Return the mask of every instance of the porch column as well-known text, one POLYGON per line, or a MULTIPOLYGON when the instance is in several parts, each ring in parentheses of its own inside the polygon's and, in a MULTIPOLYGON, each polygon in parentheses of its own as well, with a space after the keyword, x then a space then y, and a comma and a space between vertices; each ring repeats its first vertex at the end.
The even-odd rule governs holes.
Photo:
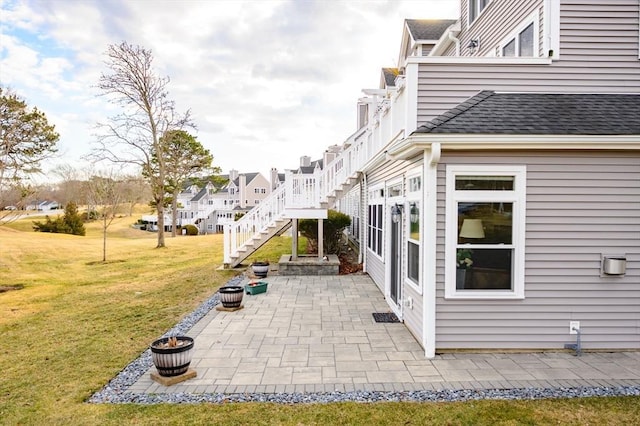
POLYGON ((323 219, 318 219, 318 257, 321 261, 324 256, 323 251, 323 219))
POLYGON ((298 220, 299 219, 295 218, 290 220, 292 220, 292 258, 291 256, 292 261, 294 261, 298 259, 297 251, 298 247, 298 220))

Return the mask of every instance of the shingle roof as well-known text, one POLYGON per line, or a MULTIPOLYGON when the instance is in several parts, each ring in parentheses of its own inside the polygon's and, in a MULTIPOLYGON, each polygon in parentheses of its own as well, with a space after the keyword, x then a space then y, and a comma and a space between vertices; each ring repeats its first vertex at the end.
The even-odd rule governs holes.
POLYGON ((409 30, 414 40, 438 40, 449 26, 450 26, 456 22, 456 20, 443 19, 441 20, 423 20, 407 19, 406 22, 409 30))
POLYGON ((640 135, 640 95, 628 94, 551 94, 529 93, 496 93, 492 91, 482 91, 459 105, 419 127, 414 133, 486 134, 555 134, 592 135, 640 135))
POLYGON ((385 80, 386 87, 395 87, 395 80, 399 73, 398 68, 382 68, 382 72, 385 80))
POLYGON ((207 193, 207 189, 206 188, 202 188, 192 199, 191 201, 198 201, 202 199, 207 193))

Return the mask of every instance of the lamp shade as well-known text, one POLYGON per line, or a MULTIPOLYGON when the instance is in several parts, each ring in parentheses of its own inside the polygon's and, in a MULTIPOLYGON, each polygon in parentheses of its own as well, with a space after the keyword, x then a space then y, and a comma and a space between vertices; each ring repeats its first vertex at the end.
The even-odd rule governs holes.
POLYGON ((462 225, 459 236, 463 238, 480 239, 485 237, 482 221, 481 219, 464 219, 462 225))

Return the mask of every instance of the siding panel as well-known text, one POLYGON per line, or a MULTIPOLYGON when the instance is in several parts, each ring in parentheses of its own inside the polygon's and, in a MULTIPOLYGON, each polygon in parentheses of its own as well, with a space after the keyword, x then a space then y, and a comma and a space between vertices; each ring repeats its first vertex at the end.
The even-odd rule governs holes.
MULTIPOLYGON (((549 65, 514 65, 500 64, 499 58, 486 58, 486 63, 459 64, 425 63, 419 64, 418 91, 418 121, 419 125, 454 107, 481 90, 516 92, 574 93, 579 92, 604 93, 637 93, 640 89, 640 68, 638 38, 639 17, 637 0, 613 0, 605 2, 593 0, 581 1, 562 1, 560 15, 560 59, 549 65)), ((505 13, 516 13, 503 3, 508 3, 530 13, 530 8, 541 8, 541 2, 527 1, 522 7, 519 2, 503 2, 493 1, 488 8, 487 13, 478 18, 478 28, 489 25, 489 20, 504 36, 507 26, 495 25, 505 13)), ((483 45, 493 43, 489 29, 480 32, 483 45)), ((460 35, 462 46, 466 46, 470 37, 468 32, 460 35)), ((463 6, 463 20, 466 20, 466 2, 462 2, 463 6)), ((529 16, 523 12, 521 16, 529 16)))
POLYGON ((568 322, 573 319, 581 322, 583 348, 588 349, 640 349, 640 190, 640 158, 639 154, 599 153, 516 154, 493 152, 485 157, 482 153, 449 155, 445 152, 438 169, 437 292, 436 345, 439 350, 459 348, 474 349, 484 348, 559 349, 575 340, 575 336, 568 334, 568 322), (444 280, 445 172, 448 164, 523 164, 527 166, 527 186, 525 268, 525 300, 444 300, 444 280), (627 274, 623 277, 600 277, 601 254, 625 254, 627 258, 627 274), (591 192, 581 190, 590 186, 591 192))
MULTIPOLYGON (((387 162, 386 164, 367 174, 367 180, 369 187, 372 187, 393 180, 403 177, 406 172, 416 167, 422 161, 422 156, 420 155, 409 161, 403 162, 387 162)), ((421 343, 423 330, 422 305, 422 297, 409 286, 405 284, 403 298, 412 297, 413 301, 413 309, 403 309, 403 319, 406 326, 416 338, 421 343)), ((374 281, 384 294, 385 270, 385 264, 377 256, 373 255, 369 252, 367 267, 367 271, 371 276, 374 281)), ((401 261, 403 269, 403 275, 406 274, 406 245, 403 249, 403 257, 401 261)), ((385 242, 383 248, 387 249, 386 239, 388 238, 385 218, 385 228, 383 235, 385 242)), ((385 217, 389 214, 385 206, 385 217)), ((389 254, 385 254, 386 259, 389 254)))

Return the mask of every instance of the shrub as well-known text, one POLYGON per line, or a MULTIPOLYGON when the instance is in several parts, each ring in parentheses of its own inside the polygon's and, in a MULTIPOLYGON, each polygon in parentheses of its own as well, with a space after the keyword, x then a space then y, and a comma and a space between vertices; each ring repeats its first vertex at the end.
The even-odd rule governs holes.
POLYGON ((34 225, 33 227, 34 231, 39 232, 61 233, 85 236, 86 231, 81 217, 78 213, 76 203, 69 202, 65 207, 65 211, 64 215, 53 220, 47 215, 44 222, 33 221, 34 225))
MULTIPOLYGON (((328 254, 338 254, 340 246, 340 240, 343 230, 351 224, 351 219, 348 215, 332 210, 328 210, 328 218, 323 221, 323 242, 324 252, 328 254)), ((317 249, 318 239, 317 231, 318 231, 317 219, 301 219, 298 226, 300 233, 307 238, 311 247, 317 249)))
POLYGON ((87 211, 82 213, 81 217, 84 222, 87 222, 96 220, 100 218, 100 216, 98 212, 94 210, 90 210, 92 211, 87 211))
POLYGON ((184 226, 184 227, 186 230, 186 235, 197 235, 199 234, 199 230, 198 229, 195 225, 189 224, 184 226))

